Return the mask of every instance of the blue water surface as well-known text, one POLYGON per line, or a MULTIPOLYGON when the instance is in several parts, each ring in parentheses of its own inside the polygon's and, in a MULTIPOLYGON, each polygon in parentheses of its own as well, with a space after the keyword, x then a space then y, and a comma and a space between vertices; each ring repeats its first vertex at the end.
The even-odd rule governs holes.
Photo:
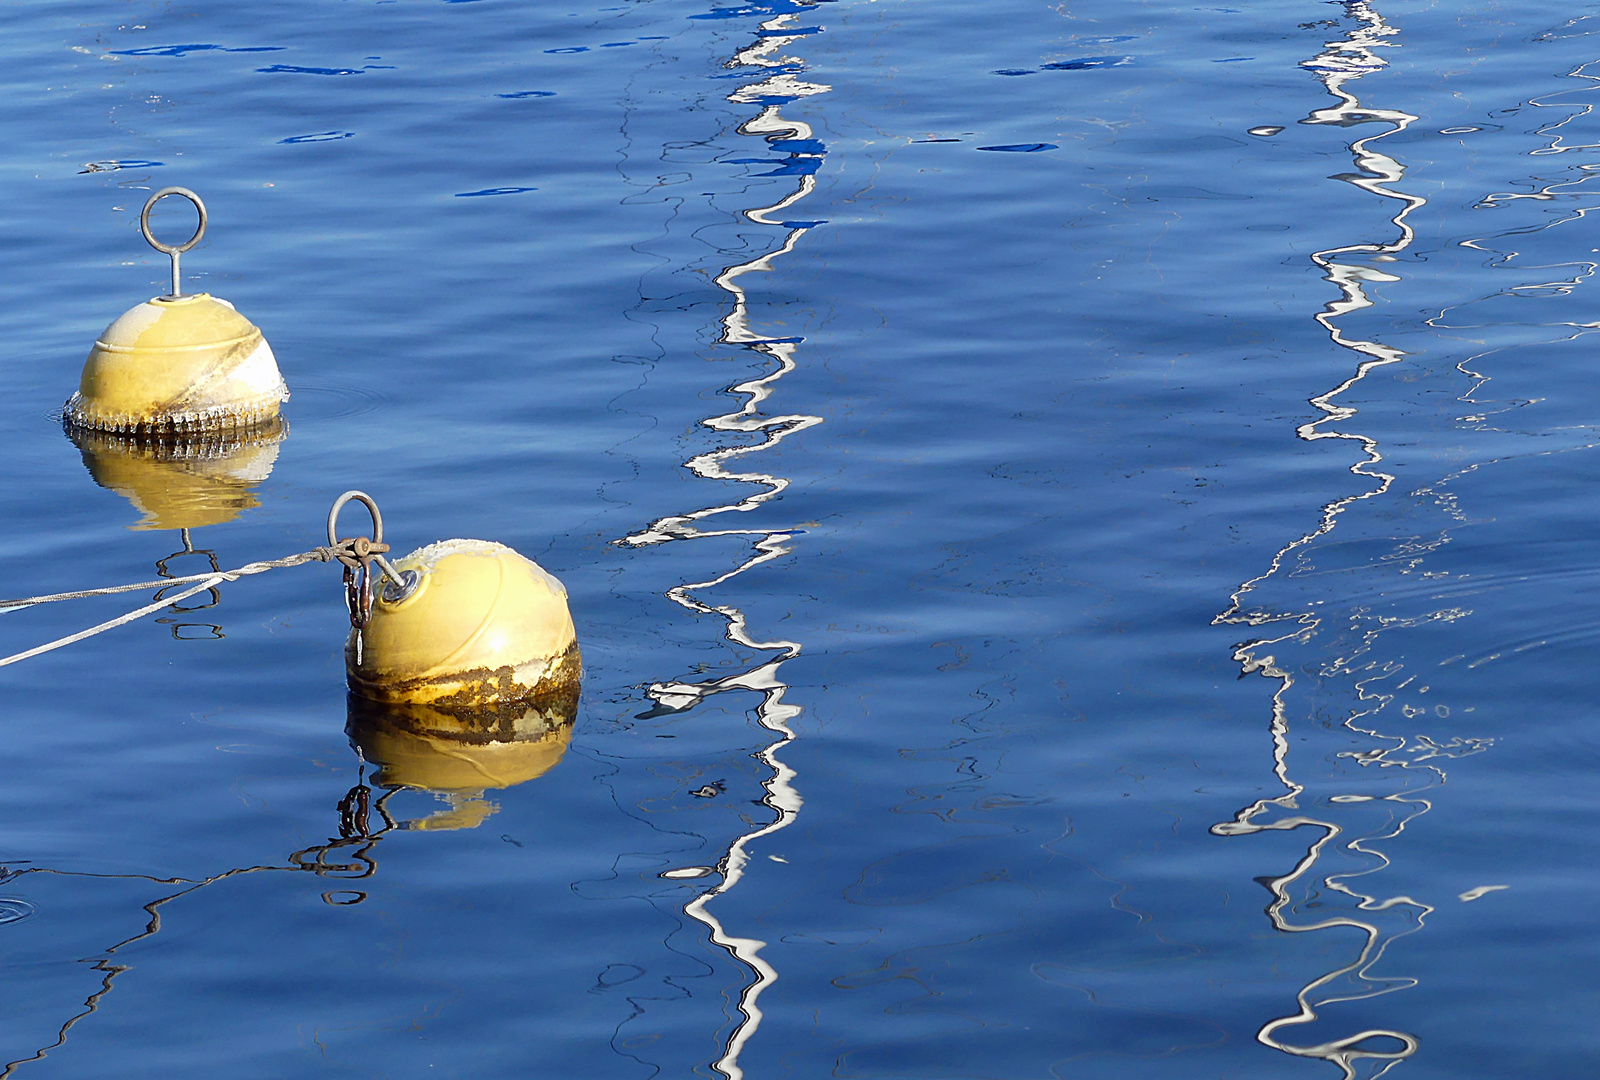
MULTIPOLYGON (((6 735, 0 771, 0 1075, 156 1077, 1345 1078, 1589 1077, 1600 1052, 1597 686, 1600 398, 1587 337, 1600 327, 1590 181, 1600 164, 1600 8, 1507 1, 1350 0, 1211 7, 1152 0, 633 0, 627 3, 383 0, 257 5, 18 0, 0 42, 4 399, 0 406, 0 560, 9 597, 97 586, 242 563, 310 549, 341 490, 372 492, 398 551, 458 535, 507 542, 566 582, 587 668, 570 748, 544 775, 480 792, 385 784, 349 739, 338 572, 320 563, 244 579, 88 641, 0 669, 6 735), (292 392, 284 440, 174 464, 81 452, 58 422, 94 336, 123 310, 166 289, 167 262, 139 238, 143 201, 173 183, 204 195, 211 229, 183 262, 186 289, 223 296, 264 330, 292 392)), ((11 610, 0 621, 6 656, 151 602, 151 592, 11 610)), ((177 235, 189 218, 168 199, 152 220, 177 235)))

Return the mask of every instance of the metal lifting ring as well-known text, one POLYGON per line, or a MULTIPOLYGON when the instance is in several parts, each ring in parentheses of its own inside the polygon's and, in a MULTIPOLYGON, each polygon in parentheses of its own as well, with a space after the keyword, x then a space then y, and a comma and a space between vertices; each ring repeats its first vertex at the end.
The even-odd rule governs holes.
POLYGON ((155 192, 146 202, 140 216, 141 232, 149 244, 157 250, 169 254, 185 252, 193 248, 203 236, 206 229, 208 220, 206 208, 200 197, 191 190, 181 187, 168 187, 155 192), (195 207, 199 216, 198 225, 193 235, 186 243, 176 246, 166 245, 157 240, 152 233, 149 224, 149 214, 159 200, 170 195, 179 195, 189 200, 195 207))
POLYGON ((374 543, 383 543, 383 526, 381 514, 375 501, 367 494, 358 490, 350 490, 338 497, 330 511, 327 523, 327 536, 330 547, 339 544, 336 533, 338 515, 344 506, 353 500, 361 502, 369 511, 373 524, 374 536, 370 539, 374 543))
POLYGON ((399 573, 381 553, 387 547, 372 552, 372 548, 383 544, 383 523, 381 513, 375 501, 367 494, 358 490, 350 490, 338 497, 331 508, 327 523, 328 545, 336 548, 340 542, 336 536, 338 516, 343 507, 351 501, 359 501, 368 509, 373 525, 373 534, 372 538, 358 537, 354 540, 355 556, 365 559, 369 557, 378 564, 384 575, 400 589, 407 590, 415 583, 399 573))
POLYGON ((184 187, 167 187, 156 192, 146 201, 140 216, 140 228, 145 239, 153 248, 171 256, 171 291, 168 298, 176 299, 181 295, 180 274, 180 254, 193 248, 202 239, 207 226, 208 216, 204 203, 196 193, 184 187), (198 213, 198 224, 192 237, 182 245, 172 246, 158 241, 151 231, 149 223, 150 212, 158 201, 170 195, 179 195, 189 200, 195 207, 198 213))

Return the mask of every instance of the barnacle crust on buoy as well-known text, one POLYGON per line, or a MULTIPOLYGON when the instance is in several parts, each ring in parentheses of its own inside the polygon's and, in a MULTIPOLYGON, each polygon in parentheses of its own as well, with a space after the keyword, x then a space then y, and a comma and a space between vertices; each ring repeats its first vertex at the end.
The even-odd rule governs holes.
POLYGON ((447 709, 490 709, 576 692, 583 668, 564 586, 535 563, 502 544, 458 538, 429 545, 394 562, 397 572, 412 571, 418 579, 405 595, 392 599, 387 589, 375 602, 366 628, 352 631, 346 650, 348 683, 354 692, 378 702, 435 706, 447 709))
POLYGON ((78 390, 66 404, 64 418, 69 426, 143 437, 168 437, 250 428, 272 421, 289 395, 273 354, 261 331, 225 300, 202 294, 155 298, 133 308, 111 323, 95 342, 84 365, 78 390))

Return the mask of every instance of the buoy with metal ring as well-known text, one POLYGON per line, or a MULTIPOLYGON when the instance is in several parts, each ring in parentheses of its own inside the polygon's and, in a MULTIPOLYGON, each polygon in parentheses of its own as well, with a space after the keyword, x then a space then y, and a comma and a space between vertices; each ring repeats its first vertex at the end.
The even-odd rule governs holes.
POLYGON ((83 368, 78 391, 66 403, 63 419, 67 426, 144 437, 183 437, 203 433, 251 428, 271 422, 289 395, 271 349, 258 328, 226 301, 205 293, 182 295, 179 257, 200 242, 207 225, 207 211, 199 196, 184 187, 169 187, 156 192, 147 200, 139 220, 145 240, 171 258, 171 292, 138 305, 111 323, 95 342, 83 368), (186 243, 174 246, 159 242, 150 231, 149 214, 158 201, 173 194, 188 199, 200 214, 196 231, 186 243))
POLYGON ((346 572, 353 627, 346 646, 347 679, 352 693, 388 705, 428 706, 458 714, 463 710, 502 713, 577 693, 583 666, 564 586, 540 566, 503 544, 458 538, 430 544, 390 563, 383 558, 382 521, 374 500, 360 492, 348 492, 335 503, 328 521, 329 544, 335 547, 338 512, 351 500, 361 501, 373 516, 374 536, 353 542, 369 546, 385 580, 376 596, 364 561, 359 576, 346 572))

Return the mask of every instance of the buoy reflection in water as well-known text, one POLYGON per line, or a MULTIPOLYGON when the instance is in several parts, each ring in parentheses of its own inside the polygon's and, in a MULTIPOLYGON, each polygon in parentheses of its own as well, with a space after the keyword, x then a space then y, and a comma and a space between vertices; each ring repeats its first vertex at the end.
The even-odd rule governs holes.
POLYGON ((255 489, 270 476, 288 427, 280 418, 255 428, 183 438, 140 437, 67 425, 67 434, 78 448, 88 472, 97 484, 128 499, 141 516, 130 528, 138 530, 189 529, 232 522, 241 512, 260 506, 255 489))
POLYGON ((485 790, 510 788, 544 775, 562 759, 570 743, 579 695, 575 684, 547 698, 510 704, 496 709, 459 710, 434 705, 378 703, 351 692, 346 731, 358 752, 378 769, 373 781, 381 788, 426 790, 444 797, 450 808, 430 817, 404 822, 404 828, 441 830, 476 827, 498 808, 484 797, 485 790))

